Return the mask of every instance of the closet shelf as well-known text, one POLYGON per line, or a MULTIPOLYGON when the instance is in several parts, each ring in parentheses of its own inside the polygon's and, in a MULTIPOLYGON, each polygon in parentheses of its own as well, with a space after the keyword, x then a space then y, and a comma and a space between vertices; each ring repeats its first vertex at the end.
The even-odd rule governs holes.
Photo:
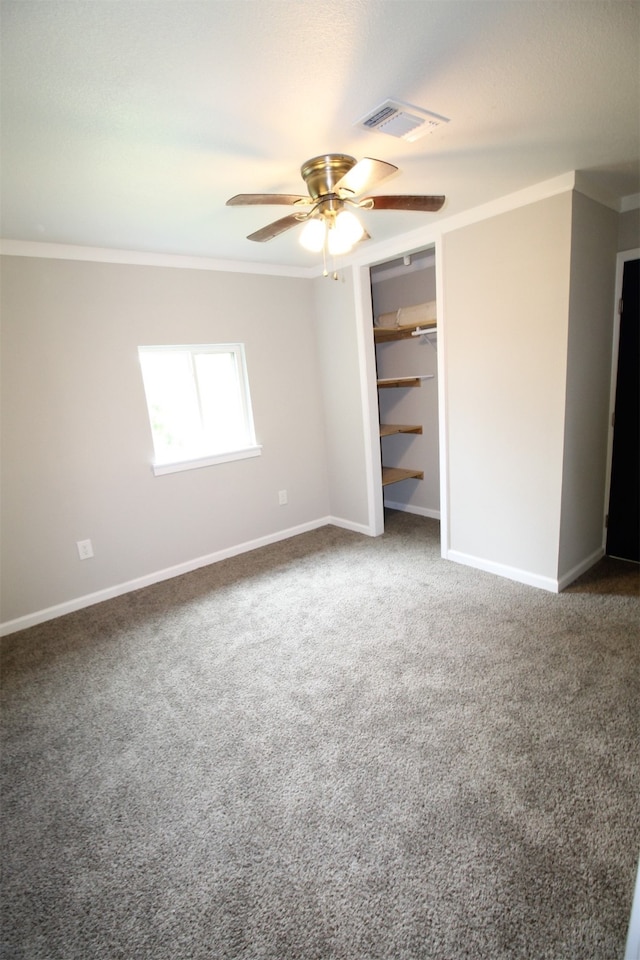
POLYGON ((433 373, 428 375, 420 375, 409 377, 403 377, 383 378, 377 380, 377 387, 382 388, 411 387, 420 387, 422 380, 431 379, 435 378, 433 373))
POLYGON ((407 479, 424 479, 424 471, 407 469, 396 467, 388 467, 382 466, 382 485, 384 486, 407 479))
POLYGON ((408 424, 380 424, 380 437, 384 437, 397 434, 422 434, 423 430, 422 425, 408 424))
MULTIPOLYGON (((374 343, 380 343, 412 338, 416 329, 415 325, 405 327, 374 327, 374 343)), ((428 332, 436 332, 436 322, 420 324, 418 329, 425 330, 428 332)))

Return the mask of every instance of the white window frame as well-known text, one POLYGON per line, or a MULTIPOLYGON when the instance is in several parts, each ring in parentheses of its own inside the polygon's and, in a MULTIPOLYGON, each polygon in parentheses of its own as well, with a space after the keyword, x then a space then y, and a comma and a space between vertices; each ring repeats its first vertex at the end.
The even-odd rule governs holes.
POLYGON ((262 447, 256 440, 245 353, 244 343, 226 343, 222 344, 184 344, 146 345, 138 347, 138 354, 147 404, 147 410, 156 459, 152 463, 153 474, 157 476, 238 460, 261 456, 262 447), (250 441, 246 446, 221 451, 196 457, 191 457, 169 461, 157 459, 157 452, 149 402, 144 379, 142 356, 153 352, 186 353, 189 357, 193 383, 200 413, 202 417, 201 399, 194 359, 195 355, 217 353, 233 354, 234 359, 246 434, 250 441))

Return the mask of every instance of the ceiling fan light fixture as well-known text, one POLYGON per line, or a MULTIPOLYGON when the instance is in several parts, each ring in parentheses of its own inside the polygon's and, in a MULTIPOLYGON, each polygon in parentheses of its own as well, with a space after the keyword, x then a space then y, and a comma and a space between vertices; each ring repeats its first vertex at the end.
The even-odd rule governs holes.
POLYGON ((307 221, 300 235, 299 242, 306 250, 316 253, 320 252, 324 248, 326 233, 326 226, 324 220, 316 217, 307 221))
POLYGON ((364 228, 356 216, 348 210, 341 210, 336 216, 332 213, 313 217, 306 222, 300 234, 299 243, 307 250, 314 253, 320 252, 325 248, 325 244, 330 255, 335 256, 348 253, 352 248, 364 235, 364 228))
MULTIPOLYGON (((322 253, 326 264, 326 255, 336 256, 348 253, 363 238, 370 239, 359 219, 348 207, 360 210, 408 210, 424 212, 436 212, 442 208, 446 198, 442 195, 362 195, 399 171, 394 164, 372 158, 365 158, 359 161, 345 154, 325 154, 306 161, 300 169, 310 198, 292 194, 237 194, 226 202, 231 206, 265 204, 281 204, 293 207, 295 211, 249 234, 247 239, 257 242, 269 241, 294 227, 304 223, 299 239, 301 246, 312 253, 322 253), (298 212, 302 206, 312 206, 309 212, 298 212)), ((397 106, 387 104, 370 122, 375 123, 393 113, 397 106)))
POLYGON ((344 239, 349 242, 351 247, 363 237, 365 231, 362 225, 356 216, 351 211, 343 210, 336 216, 335 228, 344 239))
POLYGON ((328 251, 331 256, 338 256, 349 252, 353 248, 353 243, 345 232, 341 231, 335 223, 328 229, 328 251))

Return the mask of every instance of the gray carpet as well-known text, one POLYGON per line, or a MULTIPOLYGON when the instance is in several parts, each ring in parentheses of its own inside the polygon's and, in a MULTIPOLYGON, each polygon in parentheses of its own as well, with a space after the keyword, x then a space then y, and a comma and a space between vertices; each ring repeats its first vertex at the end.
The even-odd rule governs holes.
POLYGON ((559 597, 440 560, 437 522, 390 512, 384 537, 372 539, 330 526, 29 629, 3 640, 3 958, 34 960, 419 960, 525 960, 617 960, 623 955, 640 842, 638 578, 635 566, 607 559, 559 597))

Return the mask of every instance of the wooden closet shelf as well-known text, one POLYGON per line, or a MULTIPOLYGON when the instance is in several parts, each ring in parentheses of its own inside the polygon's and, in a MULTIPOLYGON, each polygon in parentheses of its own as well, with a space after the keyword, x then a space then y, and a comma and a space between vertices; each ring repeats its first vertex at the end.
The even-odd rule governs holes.
MULTIPOLYGON (((387 328, 381 327, 374 327, 374 342, 378 343, 411 338, 417 326, 415 325, 400 328, 396 327, 387 328)), ((436 321, 419 324, 417 329, 425 329, 429 331, 435 331, 437 328, 436 321)))
POLYGON ((411 387, 420 387, 422 380, 435 378, 433 374, 428 375, 420 375, 409 377, 382 378, 377 380, 377 387, 382 388, 411 387))
POLYGON ((404 480, 412 478, 421 480, 424 479, 424 472, 420 470, 413 470, 394 467, 388 467, 382 466, 382 485, 384 486, 404 480))
POLYGON ((407 434, 422 434, 423 430, 422 425, 404 424, 380 424, 380 436, 383 437, 402 433, 407 434))

